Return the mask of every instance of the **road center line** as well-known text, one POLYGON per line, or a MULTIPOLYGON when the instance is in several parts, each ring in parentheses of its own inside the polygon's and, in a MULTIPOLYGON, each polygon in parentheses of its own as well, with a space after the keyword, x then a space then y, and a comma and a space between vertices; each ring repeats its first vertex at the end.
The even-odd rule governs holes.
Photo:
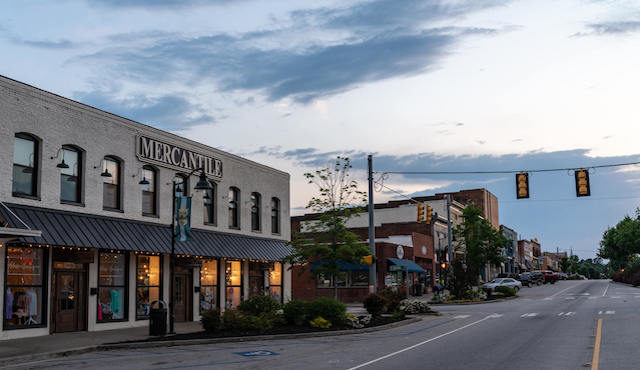
POLYGON ((441 338, 459 331, 482 322, 491 318, 496 318, 496 315, 489 315, 484 318, 463 326, 448 332, 424 341, 405 348, 378 358, 356 366, 346 370, 353 370, 361 368, 382 360, 410 350, 418 347, 441 338))
POLYGON ((552 298, 559 294, 560 294, 578 285, 574 285, 570 286, 546 298, 552 298))
POLYGON ((598 321, 597 329, 593 356, 591 364, 591 370, 598 370, 599 364, 599 360, 600 344, 601 340, 602 324, 602 320, 601 317, 598 321))
POLYGON ((610 285, 611 284, 607 283, 606 287, 602 295, 603 297, 607 295, 606 294, 610 285))

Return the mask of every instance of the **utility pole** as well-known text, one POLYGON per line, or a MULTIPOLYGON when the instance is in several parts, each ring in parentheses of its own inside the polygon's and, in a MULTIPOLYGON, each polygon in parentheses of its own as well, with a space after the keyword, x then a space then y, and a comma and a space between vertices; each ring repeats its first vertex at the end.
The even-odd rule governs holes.
POLYGON ((368 205, 369 227, 369 236, 370 252, 373 258, 373 262, 370 266, 369 275, 369 287, 370 293, 375 293, 377 290, 377 277, 376 268, 377 262, 375 259, 376 255, 375 238, 374 212, 373 185, 373 174, 372 155, 368 155, 368 205))
POLYGON ((452 265, 453 260, 452 241, 451 215, 450 213, 451 199, 451 194, 446 194, 445 197, 446 197, 447 217, 447 225, 448 233, 447 231, 448 239, 448 246, 449 268, 449 275, 452 275, 453 270, 452 265))

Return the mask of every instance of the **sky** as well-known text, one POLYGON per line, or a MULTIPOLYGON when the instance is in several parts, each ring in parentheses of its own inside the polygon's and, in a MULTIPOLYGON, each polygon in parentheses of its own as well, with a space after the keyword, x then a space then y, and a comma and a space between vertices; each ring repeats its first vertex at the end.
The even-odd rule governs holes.
POLYGON ((353 174, 366 191, 366 156, 372 153, 377 179, 396 192, 379 187, 374 196, 376 203, 398 198, 398 192, 408 196, 485 187, 499 198, 501 223, 517 231, 521 238, 539 238, 544 250, 571 250, 583 258, 594 257, 603 232, 640 206, 640 166, 590 169, 591 197, 576 198, 572 171, 530 173, 531 199, 516 200, 514 175, 382 175, 386 172, 419 171, 493 171, 583 167, 640 161, 640 105, 637 101, 640 78, 640 1, 615 0, 342 0, 338 1, 250 0, 25 0, 0 4, 0 74, 291 173, 292 214, 302 214, 315 189, 305 181, 303 174, 325 166, 338 155, 348 155, 354 164, 353 174))

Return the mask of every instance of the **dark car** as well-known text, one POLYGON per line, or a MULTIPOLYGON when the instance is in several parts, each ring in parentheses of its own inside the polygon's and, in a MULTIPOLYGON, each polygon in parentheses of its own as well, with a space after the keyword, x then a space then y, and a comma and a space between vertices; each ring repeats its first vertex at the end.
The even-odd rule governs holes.
POLYGON ((533 284, 539 285, 543 284, 544 280, 542 271, 533 271, 529 273, 531 275, 532 283, 533 284))
POLYGON ((523 286, 531 287, 533 283, 532 277, 530 273, 524 272, 526 273, 523 273, 519 274, 517 279, 521 282, 523 286))

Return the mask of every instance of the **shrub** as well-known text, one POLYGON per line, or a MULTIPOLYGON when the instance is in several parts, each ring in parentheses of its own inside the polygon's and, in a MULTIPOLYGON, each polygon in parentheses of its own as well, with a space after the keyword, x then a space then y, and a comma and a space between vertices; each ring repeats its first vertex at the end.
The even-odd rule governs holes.
POLYGON ((634 286, 639 286, 640 284, 640 271, 632 274, 631 280, 631 284, 634 286))
POLYGON ((431 308, 424 301, 413 299, 406 299, 400 302, 399 309, 407 314, 412 314, 427 313, 432 312, 431 308))
POLYGON ((344 318, 346 311, 346 307, 343 303, 331 298, 322 297, 324 298, 318 298, 312 301, 307 304, 307 317, 312 318, 322 317, 334 324, 341 323, 344 318))
POLYGON ((210 333, 215 332, 221 329, 222 325, 222 321, 219 309, 208 310, 203 312, 201 316, 201 322, 202 326, 205 331, 210 333))
POLYGON ((391 313, 397 311, 401 301, 407 298, 407 292, 405 287, 401 286, 394 289, 392 288, 386 288, 380 291, 378 294, 385 298, 387 302, 385 308, 385 312, 391 313))
POLYGON ((316 317, 315 319, 309 322, 310 326, 316 328, 327 329, 331 327, 332 323, 322 317, 316 317))
POLYGON ((264 313, 271 313, 276 311, 280 309, 281 307, 280 303, 271 297, 264 295, 256 295, 258 296, 253 296, 248 299, 244 301, 238 306, 238 310, 251 315, 258 316, 264 313))
POLYGON ((364 325, 360 320, 357 315, 356 315, 350 313, 346 313, 344 321, 349 327, 357 329, 365 327, 364 326, 364 325))
POLYGON ((237 310, 233 309, 226 309, 222 315, 222 329, 229 331, 239 331, 246 330, 249 325, 245 315, 241 312, 237 310))
POLYGON ((405 312, 403 311, 396 311, 392 314, 392 318, 396 320, 400 320, 405 318, 405 312))
POLYGON ((508 297, 516 295, 516 290, 512 288, 505 286, 499 286, 495 288, 495 293, 502 293, 503 296, 508 297))
POLYGON ((287 322, 294 325, 301 326, 306 322, 308 302, 300 300, 291 300, 284 305, 283 310, 284 316, 287 322))
POLYGON ((377 318, 384 310, 387 304, 387 300, 381 295, 376 293, 372 293, 367 296, 363 301, 364 308, 366 309, 368 313, 377 318))

